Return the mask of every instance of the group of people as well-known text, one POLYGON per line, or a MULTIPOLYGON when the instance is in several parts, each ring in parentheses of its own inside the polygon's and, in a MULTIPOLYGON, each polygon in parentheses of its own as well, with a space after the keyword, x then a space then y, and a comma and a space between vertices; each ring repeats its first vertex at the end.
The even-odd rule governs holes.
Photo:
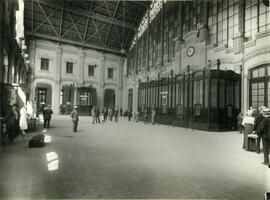
POLYGON ((28 129, 27 118, 28 117, 26 105, 24 104, 22 105, 20 109, 19 110, 19 106, 17 104, 13 104, 8 112, 5 117, 3 123, 4 121, 5 127, 5 131, 2 131, 7 134, 8 139, 10 143, 13 143, 14 138, 18 135, 21 134, 23 138, 24 142, 25 140, 25 131, 28 129))
POLYGON ((263 106, 260 107, 260 108, 256 110, 251 107, 247 112, 247 114, 245 117, 241 112, 238 116, 238 124, 240 133, 244 132, 243 137, 243 149, 247 150, 247 151, 251 150, 249 139, 250 140, 255 138, 256 140, 255 147, 256 145, 256 152, 260 154, 260 145, 262 140, 264 159, 264 164, 269 165, 269 160, 270 138, 270 109, 263 106))
MULTIPOLYGON (((118 118, 119 112, 118 108, 114 109, 109 108, 108 110, 108 108, 104 108, 102 112, 103 119, 102 122, 106 122, 108 120, 113 121, 113 117, 115 122, 118 122, 118 118)), ((93 124, 97 123, 101 123, 100 116, 100 110, 99 108, 94 106, 91 110, 91 114, 93 118, 92 124, 93 122, 93 124)))
POLYGON ((153 105, 151 109, 150 109, 147 107, 144 108, 143 113, 143 119, 145 124, 149 124, 147 123, 150 122, 151 119, 151 123, 154 124, 155 122, 156 115, 156 111, 154 106, 153 105))
MULTIPOLYGON (((109 121, 113 121, 113 117, 115 122, 118 122, 118 118, 119 112, 118 108, 113 109, 109 108, 104 108, 102 112, 100 112, 100 110, 98 107, 94 106, 93 107, 90 112, 92 117, 92 124, 99 123, 101 123, 101 113, 103 117, 102 123, 103 122, 105 122, 109 120, 109 121)), ((77 132, 78 123, 79 119, 78 106, 74 106, 72 113, 71 111, 71 116, 73 124, 73 132, 77 132)), ((121 108, 120 111, 121 113, 121 108)))

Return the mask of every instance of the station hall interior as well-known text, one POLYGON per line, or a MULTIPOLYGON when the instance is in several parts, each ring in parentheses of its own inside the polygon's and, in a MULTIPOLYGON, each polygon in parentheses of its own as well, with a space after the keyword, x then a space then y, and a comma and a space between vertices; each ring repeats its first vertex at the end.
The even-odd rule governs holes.
POLYGON ((150 0, 0 0, 0 190, 0 199, 257 199, 270 199, 270 167, 269 163, 270 141, 270 11, 269 0, 150 0), (38 148, 33 146, 37 140, 39 135, 42 145, 38 148))

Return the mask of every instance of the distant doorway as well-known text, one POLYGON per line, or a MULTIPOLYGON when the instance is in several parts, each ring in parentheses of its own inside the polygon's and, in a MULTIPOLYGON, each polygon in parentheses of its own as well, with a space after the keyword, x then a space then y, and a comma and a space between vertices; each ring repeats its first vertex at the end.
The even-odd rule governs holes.
POLYGON ((132 110, 133 106, 133 89, 129 89, 128 92, 128 109, 132 110))
POLYGON ((114 108, 115 106, 115 91, 112 89, 107 89, 105 90, 104 99, 104 107, 109 108, 114 108))

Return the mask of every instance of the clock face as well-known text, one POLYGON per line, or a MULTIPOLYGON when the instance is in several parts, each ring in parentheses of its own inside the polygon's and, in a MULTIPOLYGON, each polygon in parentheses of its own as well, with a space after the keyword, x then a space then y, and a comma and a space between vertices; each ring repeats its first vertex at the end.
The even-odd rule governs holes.
POLYGON ((187 55, 190 57, 194 55, 195 51, 194 47, 190 46, 187 50, 187 55))

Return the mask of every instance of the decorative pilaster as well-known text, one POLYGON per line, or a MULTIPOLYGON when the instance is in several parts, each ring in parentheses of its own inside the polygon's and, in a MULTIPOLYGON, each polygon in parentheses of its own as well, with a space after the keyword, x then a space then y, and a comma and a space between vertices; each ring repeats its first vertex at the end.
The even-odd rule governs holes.
POLYGON ((84 83, 84 71, 85 55, 85 50, 82 49, 80 52, 79 68, 78 79, 79 85, 83 85, 84 83))
POLYGON ((122 103, 122 98, 123 82, 123 71, 125 60, 122 56, 120 59, 119 66, 118 84, 118 95, 119 103, 118 101, 119 105, 119 109, 123 106, 122 103))
POLYGON ((133 111, 136 111, 134 112, 138 111, 138 94, 139 82, 136 82, 134 85, 133 89, 134 88, 133 92, 134 90, 133 97, 133 111))
POLYGON ((77 102, 78 96, 78 84, 76 83, 75 82, 74 89, 73 101, 74 103, 72 104, 77 105, 78 104, 78 100, 77 102))
POLYGON ((99 103, 99 107, 102 111, 104 107, 104 92, 105 76, 105 62, 106 58, 105 54, 102 54, 101 58, 100 67, 100 86, 98 94, 99 103))
POLYGON ((62 45, 61 47, 60 45, 56 47, 56 62, 55 71, 56 69, 55 73, 56 71, 55 76, 55 81, 56 81, 60 82, 61 78, 61 71, 62 65, 61 67, 62 61, 61 63, 62 58, 61 60, 62 54, 62 45))
POLYGON ((36 69, 35 65, 35 61, 36 63, 35 59, 36 45, 36 41, 34 40, 32 40, 30 44, 30 50, 29 48, 30 56, 29 54, 30 61, 30 65, 29 63, 31 74, 31 91, 30 98, 33 102, 35 99, 35 88, 34 83, 35 67, 36 69))
POLYGON ((245 24, 244 17, 244 0, 239 0, 239 7, 238 22, 239 20, 238 27, 238 35, 233 38, 234 52, 237 54, 242 52, 243 50, 244 34, 244 22, 245 24))
POLYGON ((60 113, 60 85, 61 85, 59 81, 55 81, 54 84, 53 86, 52 84, 52 109, 54 113, 54 114, 59 115, 60 113))
POLYGON ((59 113, 60 115, 60 100, 61 96, 60 91, 61 73, 62 65, 61 67, 62 61, 62 46, 58 45, 56 49, 56 58, 55 75, 55 83, 52 87, 52 108, 54 113, 58 115, 59 113))

